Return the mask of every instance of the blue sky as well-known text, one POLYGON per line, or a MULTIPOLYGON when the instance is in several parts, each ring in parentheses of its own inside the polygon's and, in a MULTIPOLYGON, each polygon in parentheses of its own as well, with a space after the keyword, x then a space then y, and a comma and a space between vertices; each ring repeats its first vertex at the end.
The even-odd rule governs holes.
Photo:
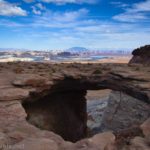
POLYGON ((150 0, 119 0, 121 1, 113 0, 0 0, 0 48, 18 48, 43 50, 52 49, 64 49, 76 46, 86 47, 92 49, 132 49, 146 44, 150 44, 150 0))

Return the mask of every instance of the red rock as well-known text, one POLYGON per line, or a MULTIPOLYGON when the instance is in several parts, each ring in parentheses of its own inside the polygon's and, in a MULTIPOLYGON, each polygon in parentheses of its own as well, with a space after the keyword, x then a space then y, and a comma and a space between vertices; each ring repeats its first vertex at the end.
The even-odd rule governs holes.
POLYGON ((18 86, 30 86, 35 87, 44 86, 46 83, 46 79, 45 78, 38 75, 32 74, 20 74, 22 75, 18 75, 14 81, 12 83, 13 85, 18 86))
POLYGON ((148 119, 141 125, 141 130, 142 128, 143 133, 146 137, 150 137, 150 118, 148 119))
POLYGON ((0 97, 0 101, 8 101, 13 100, 11 101, 16 100, 22 100, 28 97, 29 95, 29 91, 25 89, 18 88, 12 87, 14 88, 6 88, 0 89, 0 94, 1 92, 0 97))
POLYGON ((88 140, 91 142, 96 145, 101 149, 99 150, 105 150, 105 147, 110 144, 114 142, 115 141, 115 137, 113 133, 111 132, 103 132, 105 133, 101 133, 97 134, 88 140))

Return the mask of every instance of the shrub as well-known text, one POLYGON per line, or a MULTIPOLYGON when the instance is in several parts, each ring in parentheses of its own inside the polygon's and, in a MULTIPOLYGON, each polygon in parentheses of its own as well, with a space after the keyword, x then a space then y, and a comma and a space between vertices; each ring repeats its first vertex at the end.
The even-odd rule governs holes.
POLYGON ((92 73, 95 74, 101 74, 103 72, 100 70, 96 70, 92 73))

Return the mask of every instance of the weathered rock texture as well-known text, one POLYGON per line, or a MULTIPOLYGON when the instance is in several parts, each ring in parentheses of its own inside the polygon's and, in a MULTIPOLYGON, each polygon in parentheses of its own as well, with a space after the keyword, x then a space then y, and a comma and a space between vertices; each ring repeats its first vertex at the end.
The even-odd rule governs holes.
POLYGON ((110 89, 124 92, 136 98, 140 101, 145 102, 148 106, 150 103, 150 71, 149 67, 138 68, 134 66, 130 66, 117 64, 114 65, 110 64, 87 64, 83 65, 79 64, 55 64, 33 63, 1 63, 0 66, 0 147, 5 150, 7 145, 17 150, 18 149, 32 150, 36 149, 55 150, 75 150, 73 149, 99 150, 103 149, 108 150, 120 150, 125 147, 135 147, 138 145, 141 149, 142 145, 149 148, 149 136, 145 135, 145 131, 150 129, 146 126, 140 130, 135 130, 136 134, 130 132, 127 134, 114 135, 113 133, 105 133, 96 135, 89 139, 84 139, 75 143, 67 142, 64 139, 76 141, 86 136, 86 117, 85 112, 86 112, 84 95, 86 90, 110 89), (116 139, 120 136, 122 140, 116 139), (140 135, 143 130, 144 135, 140 135), (136 139, 135 136, 139 136, 136 139), (62 136, 61 138, 58 134, 62 136))
POLYGON ((113 91, 112 92, 110 95, 107 107, 104 112, 103 118, 102 121, 101 129, 105 131, 110 130, 112 130, 116 132, 120 131, 124 129, 129 128, 133 126, 137 126, 143 123, 150 115, 150 105, 147 105, 147 104, 132 97, 121 92, 113 91))
POLYGON ((136 49, 132 52, 133 56, 134 57, 130 60, 129 64, 137 64, 150 65, 150 45, 149 45, 136 49))
MULTIPOLYGON (((87 99, 87 112, 88 116, 87 125, 89 130, 88 134, 89 136, 102 132, 111 130, 115 132, 119 132, 124 129, 129 128, 133 126, 137 126, 143 123, 150 115, 150 106, 145 103, 122 92, 115 91, 111 91, 105 98, 99 98, 97 94, 96 95, 96 100, 88 100, 88 96, 87 99)), ((99 91, 98 94, 102 94, 99 91)))

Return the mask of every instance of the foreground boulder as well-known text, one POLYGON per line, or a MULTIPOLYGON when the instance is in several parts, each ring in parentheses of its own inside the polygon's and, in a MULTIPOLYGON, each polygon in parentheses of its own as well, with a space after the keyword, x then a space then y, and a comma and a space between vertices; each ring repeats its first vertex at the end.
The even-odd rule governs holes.
POLYGON ((136 49, 132 52, 133 56, 134 57, 130 60, 129 64, 137 64, 150 65, 150 45, 146 45, 148 46, 141 47, 136 49))

